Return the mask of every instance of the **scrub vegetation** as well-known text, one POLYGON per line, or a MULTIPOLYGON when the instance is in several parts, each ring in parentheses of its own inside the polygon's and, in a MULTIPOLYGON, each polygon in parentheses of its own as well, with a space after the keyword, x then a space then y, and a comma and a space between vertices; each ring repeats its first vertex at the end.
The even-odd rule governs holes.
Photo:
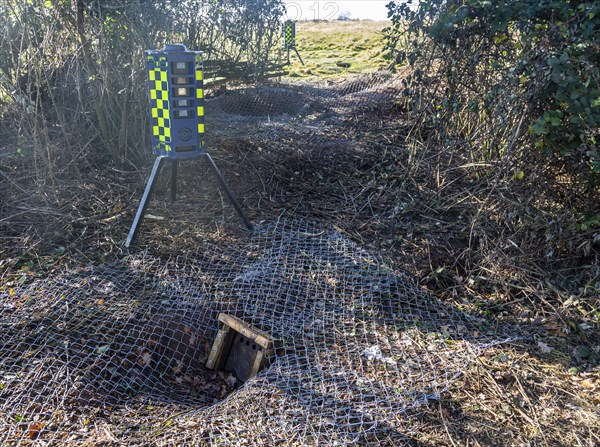
MULTIPOLYGON (((319 88, 323 102, 308 102, 297 122, 289 112, 279 123, 269 107, 265 127, 230 114, 214 126, 207 144, 252 220, 273 220, 283 215, 328 223, 416 278, 422 288, 454 306, 519 328, 528 335, 520 341, 489 347, 444 394, 413 421, 420 426, 405 443, 416 446, 600 446, 600 158, 598 146, 600 119, 600 4, 596 1, 541 0, 487 1, 422 0, 390 3, 390 22, 298 22, 297 45, 305 67, 292 51, 289 75, 280 77, 284 88, 260 80, 249 86, 234 80, 206 95, 214 104, 255 100, 284 90, 286 98, 319 88), (334 115, 329 99, 352 94, 334 115), (374 79, 391 81, 373 86, 374 79)), ((123 245, 149 170, 145 76, 142 50, 177 40, 206 51, 207 59, 226 64, 247 63, 258 80, 270 64, 282 62, 281 37, 282 1, 193 0, 7 1, 0 3, 0 290, 8 293, 19 285, 64 269, 118 259, 124 255, 123 245)), ((169 204, 166 183, 159 187, 151 217, 138 246, 164 258, 183 253, 200 240, 217 244, 240 230, 234 214, 225 211, 197 169, 181 167, 183 196, 201 202, 169 204)))

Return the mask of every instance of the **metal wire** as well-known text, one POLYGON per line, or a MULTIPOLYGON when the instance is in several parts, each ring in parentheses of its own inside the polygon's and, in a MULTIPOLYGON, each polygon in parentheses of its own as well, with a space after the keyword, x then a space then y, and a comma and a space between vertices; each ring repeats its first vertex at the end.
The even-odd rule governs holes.
MULTIPOLYGON (((207 120, 217 120, 233 116, 238 120, 245 117, 253 120, 285 116, 298 118, 317 113, 351 111, 358 113, 363 109, 389 103, 401 95, 401 79, 388 71, 382 70, 377 72, 352 76, 339 81, 301 83, 280 82, 249 87, 245 86, 228 90, 213 92, 207 101, 207 120)), ((219 131, 219 126, 212 129, 219 131)))
POLYGON ((20 287, 0 291, 0 441, 8 445, 48 445, 111 442, 151 445, 196 445, 204 442, 219 445, 345 445, 368 443, 398 445, 410 429, 410 418, 422 405, 437 399, 482 348, 502 339, 483 318, 463 312, 424 293, 414 282, 334 229, 302 221, 283 220, 259 226, 252 237, 233 240, 227 245, 206 244, 193 253, 164 261, 145 252, 129 256, 116 263, 70 271, 20 287), (241 386, 230 373, 209 371, 203 366, 217 328, 217 313, 227 312, 274 336, 278 350, 269 367, 241 386))

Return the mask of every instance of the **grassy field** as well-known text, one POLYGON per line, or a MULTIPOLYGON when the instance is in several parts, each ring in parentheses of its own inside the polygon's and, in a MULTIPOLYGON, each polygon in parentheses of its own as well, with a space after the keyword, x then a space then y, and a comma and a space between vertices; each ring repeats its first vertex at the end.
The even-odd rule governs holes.
MULTIPOLYGON (((307 80, 337 78, 352 74, 375 71, 388 65, 385 55, 384 47, 385 43, 382 30, 390 23, 386 21, 333 21, 331 22, 298 22, 296 28, 297 48, 305 64, 304 67, 294 52, 291 53, 291 63, 290 76, 307 80), (350 64, 341 67, 340 64, 350 64)), ((287 55, 283 54, 284 60, 287 55)))

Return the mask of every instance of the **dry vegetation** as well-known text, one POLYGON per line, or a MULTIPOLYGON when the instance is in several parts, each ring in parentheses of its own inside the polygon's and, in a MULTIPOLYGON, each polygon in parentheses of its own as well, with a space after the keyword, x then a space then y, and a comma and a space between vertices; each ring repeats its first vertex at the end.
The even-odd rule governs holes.
MULTIPOLYGON (((317 113, 291 125, 261 125, 243 120, 211 136, 211 150, 253 221, 273 219, 282 214, 327 222, 418 278, 424 288, 460 308, 481 312, 502 322, 517 324, 531 335, 525 342, 490 347, 442 397, 441 402, 432 404, 417 422, 422 425, 406 444, 418 446, 594 446, 600 444, 599 306, 600 280, 598 245, 589 244, 572 251, 572 244, 588 243, 576 237, 562 239, 560 214, 549 214, 559 200, 552 190, 544 188, 547 177, 532 174, 528 180, 498 176, 495 164, 474 162, 466 152, 442 150, 426 137, 430 129, 414 129, 416 121, 405 104, 392 97, 366 106, 357 100, 354 109, 337 116, 334 126, 317 113)), ((40 182, 31 175, 31 166, 10 147, 0 147, 0 191, 0 287, 9 288, 32 277, 49 275, 61 268, 118 258, 141 193, 147 166, 90 165, 86 159, 57 162, 52 174, 40 182)), ((208 236, 226 239, 230 233, 244 230, 201 167, 182 166, 181 200, 172 205, 167 199, 165 179, 149 212, 165 218, 160 221, 146 220, 137 245, 163 256, 180 253, 208 236)), ((357 40, 352 53, 334 53, 331 46, 317 48, 299 38, 299 49, 309 62, 304 75, 334 74, 327 68, 331 61, 357 57, 362 71, 379 66, 377 50, 357 40)), ((357 24, 352 22, 337 24, 302 24, 297 31, 313 35, 356 32, 357 24)), ((372 23, 358 25, 371 29, 372 23)))

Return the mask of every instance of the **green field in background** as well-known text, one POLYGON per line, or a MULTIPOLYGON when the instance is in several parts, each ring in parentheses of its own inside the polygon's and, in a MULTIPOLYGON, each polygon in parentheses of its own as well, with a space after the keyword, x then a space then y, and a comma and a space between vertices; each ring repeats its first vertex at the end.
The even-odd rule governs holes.
MULTIPOLYGON (((289 76, 293 78, 301 78, 302 80, 335 78, 358 73, 372 72, 390 65, 385 58, 383 29, 391 23, 385 21, 334 21, 330 22, 296 22, 296 36, 297 48, 305 64, 304 67, 295 53, 291 51, 291 64, 289 72, 289 76), (338 63, 351 65, 348 67, 340 67, 338 63)), ((287 55, 282 50, 282 60, 286 59, 287 55)))

